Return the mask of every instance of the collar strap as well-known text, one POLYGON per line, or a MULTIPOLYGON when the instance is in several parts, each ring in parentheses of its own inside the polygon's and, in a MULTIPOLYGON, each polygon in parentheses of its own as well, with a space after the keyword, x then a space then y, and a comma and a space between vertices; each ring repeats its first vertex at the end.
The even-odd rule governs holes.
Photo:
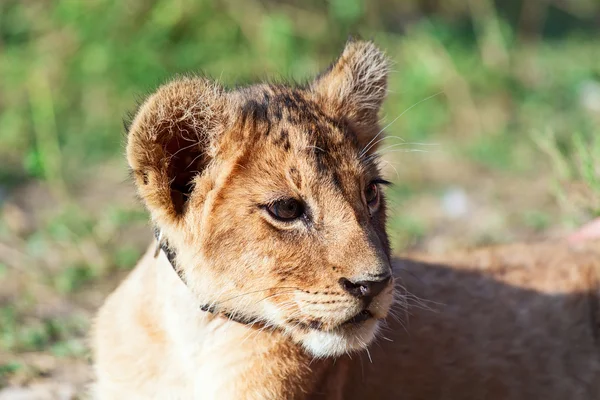
MULTIPOLYGON (((172 268, 186 286, 188 286, 183 274, 183 271, 177 268, 175 260, 176 258, 176 252, 168 246, 168 243, 160 229, 155 226, 154 235, 157 241, 156 248, 154 254, 154 259, 158 256, 161 250, 164 252, 172 268)), ((215 315, 222 315, 228 319, 245 325, 253 325, 255 324, 262 325, 261 321, 257 319, 236 314, 232 314, 224 311, 218 311, 214 304, 204 304, 200 306, 201 311, 209 312, 215 315)))
POLYGON ((175 251, 168 246, 167 241, 164 236, 161 230, 155 227, 154 231, 154 235, 157 241, 157 245, 154 254, 154 259, 158 256, 161 250, 164 252, 171 266, 176 273, 183 282, 187 287, 187 283, 185 280, 183 275, 183 271, 179 270, 176 266, 175 261, 176 255, 175 251))

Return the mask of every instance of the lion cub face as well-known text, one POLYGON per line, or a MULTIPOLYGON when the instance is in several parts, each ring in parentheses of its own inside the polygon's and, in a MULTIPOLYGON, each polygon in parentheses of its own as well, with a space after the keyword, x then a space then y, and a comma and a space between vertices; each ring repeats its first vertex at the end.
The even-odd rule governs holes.
POLYGON ((237 319, 252 321, 286 332, 315 356, 336 355, 366 346, 374 338, 379 320, 385 317, 392 302, 393 292, 388 241, 385 229, 385 202, 381 191, 382 181, 374 152, 380 138, 377 113, 385 95, 387 59, 369 42, 349 42, 340 58, 328 71, 307 86, 260 85, 228 92, 208 80, 196 78, 179 79, 162 87, 144 103, 133 121, 128 138, 127 154, 140 194, 176 256, 176 266, 186 284, 197 296, 199 303, 237 319))

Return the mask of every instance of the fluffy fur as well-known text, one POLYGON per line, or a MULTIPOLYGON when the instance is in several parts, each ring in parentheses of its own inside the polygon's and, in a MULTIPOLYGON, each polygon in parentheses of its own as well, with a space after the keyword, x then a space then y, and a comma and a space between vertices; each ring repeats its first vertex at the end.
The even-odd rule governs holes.
POLYGON ((139 192, 170 250, 176 254, 174 271, 163 251, 155 258, 153 246, 101 309, 92 333, 97 381, 94 388, 97 399, 186 399, 197 398, 266 399, 351 398, 467 399, 588 398, 599 393, 594 377, 600 372, 597 343, 597 247, 578 252, 562 245, 484 251, 464 256, 450 266, 402 260, 395 264, 393 279, 367 304, 344 288, 343 281, 375 281, 389 275, 392 265, 385 227, 385 199, 381 196, 375 206, 366 200, 365 190, 380 179, 373 140, 381 132, 376 117, 385 95, 388 60, 371 42, 351 41, 331 68, 305 87, 261 84, 229 92, 205 78, 180 78, 160 88, 142 105, 130 127, 126 154, 139 192), (279 221, 268 212, 269 206, 286 197, 299 199, 306 209, 302 218, 289 222, 279 221), (424 299, 396 321, 387 317, 395 297, 400 312, 416 297, 424 299), (360 323, 347 323, 366 308, 372 317, 360 323), (363 351, 379 334, 382 338, 369 348, 368 359, 363 351), (247 324, 230 321, 228 317, 252 322, 247 324), (209 305, 213 313, 200 310, 209 305))

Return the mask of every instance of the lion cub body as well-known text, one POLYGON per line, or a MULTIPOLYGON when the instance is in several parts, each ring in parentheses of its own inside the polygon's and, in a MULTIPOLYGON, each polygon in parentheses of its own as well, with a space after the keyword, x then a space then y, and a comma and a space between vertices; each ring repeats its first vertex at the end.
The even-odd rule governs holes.
POLYGON ((97 380, 93 389, 97 399, 455 399, 597 399, 599 366, 597 285, 598 245, 577 251, 561 243, 467 253, 449 265, 403 260, 392 261, 385 225, 385 200, 377 150, 382 136, 377 114, 386 94, 388 60, 371 42, 349 42, 338 60, 318 78, 303 87, 264 84, 228 91, 204 78, 181 78, 159 88, 139 109, 128 132, 127 156, 137 187, 159 235, 160 252, 155 256, 154 245, 101 309, 92 334, 97 380))
POLYGON ((394 261, 395 274, 402 279, 408 293, 417 298, 398 322, 390 317, 380 339, 366 353, 340 357, 335 360, 314 360, 282 334, 245 326, 198 310, 190 291, 173 271, 163 253, 156 260, 149 251, 131 275, 109 299, 99 314, 94 336, 99 399, 210 399, 242 398, 255 399, 499 399, 597 399, 600 395, 600 310, 598 282, 600 267, 600 242, 591 242, 576 250, 566 243, 553 242, 530 245, 514 245, 441 256, 414 256, 394 261))

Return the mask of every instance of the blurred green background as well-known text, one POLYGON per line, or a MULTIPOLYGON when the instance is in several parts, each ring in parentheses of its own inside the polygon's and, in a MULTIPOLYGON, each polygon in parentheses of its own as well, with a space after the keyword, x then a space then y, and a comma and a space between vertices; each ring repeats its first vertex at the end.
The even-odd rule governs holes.
POLYGON ((388 190, 391 201, 390 231, 396 251, 411 249, 438 252, 460 247, 560 236, 600 213, 600 43, 600 2, 593 0, 493 0, 377 0, 279 1, 263 0, 175 1, 118 0, 58 1, 2 0, 0 8, 0 386, 55 384, 76 392, 89 377, 86 333, 94 310, 132 266, 150 239, 147 217, 133 193, 123 155, 123 119, 142 98, 176 73, 203 72, 230 86, 265 79, 307 80, 325 67, 340 52, 349 34, 375 40, 395 62, 382 118, 390 139, 383 145, 385 156, 387 177, 396 184, 388 190))

